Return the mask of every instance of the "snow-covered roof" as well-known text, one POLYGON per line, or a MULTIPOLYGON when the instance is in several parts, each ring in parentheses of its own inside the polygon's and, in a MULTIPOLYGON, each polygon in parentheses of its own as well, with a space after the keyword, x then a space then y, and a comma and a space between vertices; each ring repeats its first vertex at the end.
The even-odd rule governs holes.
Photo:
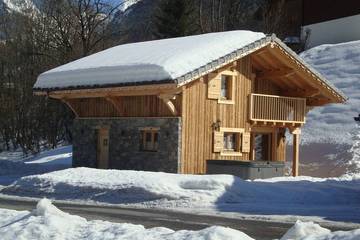
POLYGON ((200 67, 205 65, 246 46, 266 36, 262 33, 247 31, 231 31, 229 32, 223 32, 160 40, 120 45, 61 66, 46 72, 40 75, 34 87, 36 89, 45 89, 99 86, 110 85, 121 85, 125 83, 138 83, 158 81, 173 81, 200 67))
POLYGON ((210 72, 219 67, 253 52, 272 43, 276 43, 302 65, 307 68, 314 77, 326 85, 337 95, 345 101, 346 96, 303 60, 274 35, 270 36, 257 32, 239 30, 233 31, 212 33, 176 38, 135 43, 120 45, 80 59, 48 71, 39 76, 34 86, 34 90, 45 91, 86 88, 90 88, 161 83, 167 83, 184 84, 210 72))

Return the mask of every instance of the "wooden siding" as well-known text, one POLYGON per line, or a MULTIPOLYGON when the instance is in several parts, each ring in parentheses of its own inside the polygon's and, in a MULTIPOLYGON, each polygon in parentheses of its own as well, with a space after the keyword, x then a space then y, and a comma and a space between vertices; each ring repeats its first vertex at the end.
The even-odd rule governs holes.
POLYGON ((260 79, 256 78, 254 82, 254 88, 253 92, 259 94, 278 95, 280 94, 280 88, 276 86, 273 82, 267 79, 260 79))
POLYGON ((220 127, 235 128, 244 128, 247 133, 250 127, 248 120, 248 96, 251 92, 252 85, 251 78, 251 65, 249 57, 245 57, 237 62, 236 69, 238 71, 234 83, 235 93, 234 100, 234 104, 221 104, 216 100, 207 98, 207 85, 208 77, 197 80, 185 86, 182 93, 182 107, 183 111, 182 116, 182 160, 181 171, 184 173, 206 173, 206 160, 216 159, 217 160, 249 160, 249 153, 243 153, 242 156, 222 156, 218 153, 213 153, 213 124, 220 120, 220 127))
MULTIPOLYGON (((116 97, 117 108, 114 107, 113 103, 112 103, 104 98, 92 98, 72 99, 70 100, 79 117, 173 117, 173 115, 166 104, 157 96, 151 95, 145 96, 128 96, 116 97)), ((172 100, 176 108, 179 115, 181 114, 181 97, 182 96, 178 95, 175 100, 172 100)))

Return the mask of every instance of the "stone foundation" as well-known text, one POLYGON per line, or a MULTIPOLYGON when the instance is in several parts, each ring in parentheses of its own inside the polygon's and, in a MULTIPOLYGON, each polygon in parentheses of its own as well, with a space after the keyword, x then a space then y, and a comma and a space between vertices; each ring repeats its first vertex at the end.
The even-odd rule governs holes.
POLYGON ((181 132, 181 118, 129 118, 99 119, 80 119, 74 120, 73 135, 73 167, 97 167, 97 128, 102 127, 109 128, 109 169, 115 169, 141 170, 148 171, 159 171, 177 173, 180 168, 181 132), (158 152, 145 152, 140 150, 140 129, 144 127, 160 127, 158 139, 158 152))

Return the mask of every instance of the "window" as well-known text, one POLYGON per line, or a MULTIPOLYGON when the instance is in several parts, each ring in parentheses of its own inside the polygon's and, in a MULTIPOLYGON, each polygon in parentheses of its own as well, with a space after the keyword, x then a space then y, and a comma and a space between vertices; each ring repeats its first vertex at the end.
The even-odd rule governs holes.
POLYGON ((208 98, 211 99, 217 99, 218 103, 227 104, 234 104, 235 90, 235 86, 236 72, 235 72, 228 70, 224 70, 219 73, 210 73, 208 77, 208 98))
POLYGON ((233 133, 225 132, 224 134, 223 149, 226 151, 236 151, 237 147, 237 138, 239 138, 237 133, 233 133))
POLYGON ((154 152, 158 151, 158 146, 159 132, 158 134, 159 128, 154 128, 148 127, 150 128, 141 128, 140 131, 140 150, 143 151, 149 151, 154 152))
POLYGON ((231 100, 231 92, 232 76, 228 75, 223 75, 222 73, 221 78, 221 90, 220 94, 221 100, 231 100))
POLYGON ((214 152, 218 152, 223 156, 242 156, 242 152, 249 152, 247 151, 248 150, 244 151, 243 143, 247 143, 250 141, 247 139, 249 134, 245 133, 243 128, 224 128, 220 127, 219 131, 215 131, 214 134, 214 152), (245 136, 245 141, 244 139, 245 136))

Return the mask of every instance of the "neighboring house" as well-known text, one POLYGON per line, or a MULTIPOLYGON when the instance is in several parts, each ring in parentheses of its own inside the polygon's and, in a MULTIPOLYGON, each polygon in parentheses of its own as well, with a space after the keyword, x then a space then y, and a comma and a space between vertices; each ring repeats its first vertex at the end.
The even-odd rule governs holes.
POLYGON ((351 41, 360 40, 360 29, 359 25, 360 21, 360 0, 345 0, 347 1, 339 0, 303 0, 303 8, 302 39, 307 38, 307 48, 311 48, 323 44, 331 44, 351 41))
POLYGON ((293 175, 298 175, 299 157, 299 138, 306 114, 311 108, 331 103, 341 103, 346 100, 344 96, 276 37, 248 31, 231 31, 178 38, 120 45, 56 68, 40 75, 34 87, 35 93, 63 101, 71 108, 75 115, 73 149, 73 166, 158 171, 193 174, 216 173, 230 173, 244 177, 254 177, 244 173, 243 169, 255 167, 256 172, 268 171, 268 166, 276 166, 271 171, 255 177, 263 177, 283 174, 283 164, 285 160, 285 133, 288 129, 293 135, 293 175))

